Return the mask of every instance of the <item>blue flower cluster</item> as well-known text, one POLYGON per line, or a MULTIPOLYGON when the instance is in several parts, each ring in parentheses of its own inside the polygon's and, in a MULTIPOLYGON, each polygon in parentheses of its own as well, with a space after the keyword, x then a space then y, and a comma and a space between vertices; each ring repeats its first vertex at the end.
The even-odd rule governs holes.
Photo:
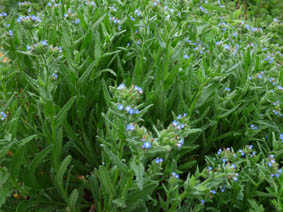
POLYGON ((24 7, 31 6, 32 3, 27 1, 23 2, 19 2, 18 5, 20 7, 24 7))
POLYGON ((162 158, 158 158, 158 156, 155 160, 155 163, 158 164, 162 163, 163 161, 163 159, 162 158))
POLYGON ((251 123, 250 128, 253 130, 257 130, 258 128, 256 125, 252 124, 251 123))
POLYGON ((40 23, 41 21, 42 20, 38 17, 33 15, 31 16, 20 16, 17 18, 17 22, 19 23, 28 22, 26 21, 31 21, 35 23, 35 22, 40 23))
POLYGON ((172 172, 171 174, 174 178, 179 179, 179 174, 175 173, 177 172, 172 172))
POLYGON ((7 117, 6 113, 2 112, 0 112, 2 122, 3 121, 7 118, 7 117))
POLYGON ((126 112, 129 112, 127 113, 131 115, 138 114, 139 114, 140 111, 138 109, 134 109, 129 106, 124 107, 122 104, 118 104, 117 109, 118 107, 118 110, 122 111, 124 108, 126 112))
POLYGON ((57 3, 59 4, 55 3, 55 0, 50 0, 52 1, 47 4, 49 7, 59 7, 61 4, 61 2, 57 3))
POLYGON ((6 17, 7 15, 7 13, 3 12, 1 12, 0 15, 0 17, 6 17))

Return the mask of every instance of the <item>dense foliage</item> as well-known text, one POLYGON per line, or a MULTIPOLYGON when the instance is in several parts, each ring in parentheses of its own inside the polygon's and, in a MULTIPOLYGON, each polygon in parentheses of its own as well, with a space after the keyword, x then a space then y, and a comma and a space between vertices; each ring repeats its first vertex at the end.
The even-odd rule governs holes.
POLYGON ((91 212, 186 211, 283 211, 283 176, 282 172, 283 154, 283 38, 282 1, 247 0, 247 10, 242 1, 186 0, 182 1, 136 0, 59 0, 24 2, 0 0, 0 76, 1 80, 0 89, 0 211, 7 212, 87 211, 91 212))

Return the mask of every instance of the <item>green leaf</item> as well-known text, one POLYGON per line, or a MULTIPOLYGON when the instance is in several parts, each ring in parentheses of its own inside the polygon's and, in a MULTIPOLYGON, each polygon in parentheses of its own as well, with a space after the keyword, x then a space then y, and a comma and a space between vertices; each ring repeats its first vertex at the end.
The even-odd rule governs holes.
POLYGON ((130 164, 131 169, 133 170, 135 174, 138 187, 141 190, 143 190, 144 178, 144 172, 145 172, 143 164, 140 162, 136 163, 136 161, 135 157, 134 157, 130 164))
POLYGON ((121 171, 126 175, 129 175, 128 169, 126 165, 123 163, 122 162, 119 158, 108 149, 106 145, 102 144, 101 145, 110 159, 119 169, 121 171))
POLYGON ((75 210, 76 209, 76 205, 79 195, 79 193, 77 189, 74 189, 71 194, 69 200, 69 208, 70 206, 71 210, 75 210))
POLYGON ((38 164, 43 164, 43 161, 44 159, 53 148, 53 144, 50 145, 36 155, 36 156, 32 161, 30 165, 30 171, 32 176, 34 176, 34 175, 36 168, 40 165, 38 164))
POLYGON ((24 146, 24 145, 32 140, 37 137, 37 135, 33 135, 31 136, 30 136, 20 141, 19 141, 15 143, 20 147, 24 146))
POLYGON ((86 70, 79 79, 78 82, 78 84, 79 88, 80 88, 86 84, 87 84, 87 81, 89 81, 89 76, 90 76, 92 71, 93 71, 96 64, 96 60, 94 60, 88 67, 86 70))
POLYGON ((234 19, 239 18, 239 17, 241 14, 241 9, 239 9, 235 11, 232 13, 232 18, 234 19))
POLYGON ((73 96, 64 106, 59 112, 56 116, 55 121, 57 127, 59 127, 63 122, 64 121, 68 111, 70 110, 76 98, 76 96, 73 96))
POLYGON ((109 195, 116 196, 116 191, 113 183, 111 179, 113 178, 111 176, 110 178, 109 172, 110 171, 106 170, 105 166, 100 166, 98 171, 100 180, 104 188, 106 193, 109 195))
POLYGON ((62 193, 63 197, 66 201, 67 203, 68 197, 67 199, 67 194, 64 188, 63 183, 63 179, 64 175, 67 170, 67 168, 70 163, 72 159, 71 155, 68 155, 62 162, 59 167, 57 171, 56 178, 56 182, 60 189, 62 193))

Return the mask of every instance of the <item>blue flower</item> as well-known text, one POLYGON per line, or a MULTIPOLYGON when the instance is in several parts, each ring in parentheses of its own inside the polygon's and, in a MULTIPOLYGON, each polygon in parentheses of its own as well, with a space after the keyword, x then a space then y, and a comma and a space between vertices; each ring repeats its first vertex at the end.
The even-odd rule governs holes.
POLYGON ((140 16, 141 14, 139 10, 137 9, 134 11, 135 15, 140 16))
POLYGON ((133 109, 131 109, 127 112, 131 115, 136 114, 135 110, 133 109))
POLYGON ((124 84, 120 84, 117 89, 120 90, 126 88, 124 84))
POLYGON ((142 148, 147 149, 151 148, 152 146, 150 142, 146 141, 146 143, 145 141, 142 147, 142 148))
POLYGON ((130 106, 126 106, 125 109, 128 113, 131 109, 131 107, 130 106))
POLYGON ((122 108, 124 108, 122 104, 118 104, 117 108, 119 109, 117 110, 121 110, 120 111, 124 109, 122 108))
POLYGON ((31 47, 27 45, 26 47, 27 51, 30 51, 31 49, 31 47))
POLYGON ((75 24, 79 24, 80 23, 80 19, 76 19, 75 22, 75 24))
POLYGON ((220 155, 222 151, 220 148, 217 153, 217 155, 220 155))
POLYGON ((235 166, 237 165, 233 164, 232 163, 231 168, 235 169, 237 167, 235 166))
POLYGON ((23 17, 21 16, 20 15, 17 19, 17 22, 20 23, 22 21, 23 17))
POLYGON ((53 73, 52 76, 53 79, 56 80, 58 79, 58 75, 55 73, 53 73))
POLYGON ((158 158, 158 156, 155 160, 155 163, 158 164, 163 162, 163 159, 162 158, 158 158))
POLYGON ((252 130, 255 130, 259 128, 253 124, 251 124, 250 127, 252 130))
POLYGON ((184 59, 189 59, 189 56, 185 54, 184 57, 184 59))
POLYGON ((42 40, 44 41, 41 41, 41 43, 43 46, 47 46, 48 44, 46 40, 42 40))
POLYGON ((185 125, 183 123, 177 126, 179 127, 176 128, 180 129, 184 128, 185 125))
POLYGON ((177 126, 179 123, 179 122, 175 120, 172 122, 173 126, 177 126))
POLYGON ((269 167, 272 167, 272 163, 270 162, 267 163, 269 167))
POLYGON ((229 48, 230 50, 230 46, 226 44, 225 43, 224 48, 228 50, 229 48))
POLYGON ((132 124, 128 124, 126 130, 129 131, 133 131, 135 128, 136 127, 132 124))
POLYGON ((130 19, 133 21, 135 21, 134 17, 130 16, 130 19))
POLYGON ((8 33, 9 36, 13 36, 13 31, 11 30, 9 30, 8 33))
POLYGON ((222 160, 223 163, 226 163, 226 159, 224 157, 222 160))
POLYGON ((238 177, 234 177, 233 179, 236 183, 238 181, 238 177))
POLYGON ((214 194, 218 193, 214 190, 210 190, 210 193, 214 194))
POLYGON ((141 87, 135 85, 134 88, 134 89, 140 93, 143 93, 143 91, 141 87))
POLYGON ((179 174, 175 173, 177 172, 172 172, 172 176, 176 178, 177 179, 179 179, 179 174))
POLYGON ((205 200, 200 200, 201 204, 204 205, 205 204, 205 200))
POLYGON ((7 116, 4 112, 0 112, 1 116, 1 120, 4 121, 5 120, 7 116))

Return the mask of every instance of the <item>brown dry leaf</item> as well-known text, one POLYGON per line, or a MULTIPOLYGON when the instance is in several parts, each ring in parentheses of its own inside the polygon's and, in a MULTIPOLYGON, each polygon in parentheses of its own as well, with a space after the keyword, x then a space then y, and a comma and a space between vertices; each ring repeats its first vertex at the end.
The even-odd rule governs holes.
MULTIPOLYGON (((7 58, 9 57, 4 57, 2 61, 3 63, 7 63, 9 59, 7 58)), ((0 50, 0 59, 3 55, 3 54, 0 50)))
POLYGON ((95 205, 93 203, 89 211, 90 212, 95 212, 96 210, 95 209, 95 205))

